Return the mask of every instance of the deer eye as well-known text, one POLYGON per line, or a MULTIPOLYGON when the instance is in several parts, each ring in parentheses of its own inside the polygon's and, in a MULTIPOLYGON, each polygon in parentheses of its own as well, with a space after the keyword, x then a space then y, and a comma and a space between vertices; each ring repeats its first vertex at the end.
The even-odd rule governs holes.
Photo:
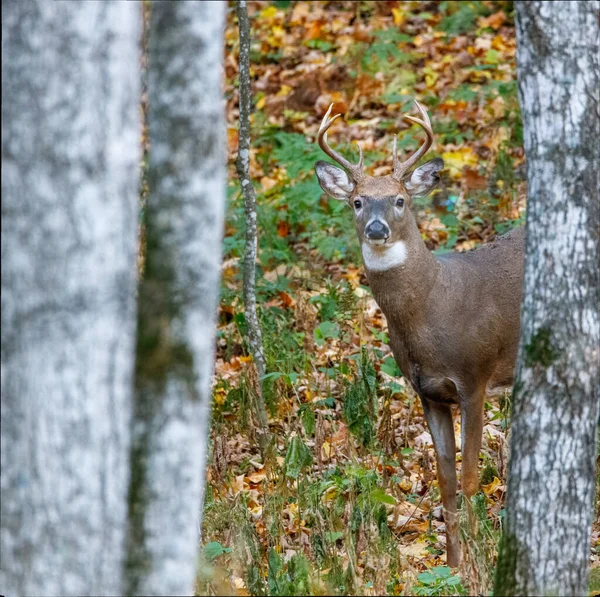
POLYGON ((398 198, 396 201, 396 206, 399 207, 403 207, 404 205, 404 199, 402 198, 398 198))
POLYGON ((354 206, 357 210, 361 208, 362 206, 362 202, 359 200, 354 200, 354 206))

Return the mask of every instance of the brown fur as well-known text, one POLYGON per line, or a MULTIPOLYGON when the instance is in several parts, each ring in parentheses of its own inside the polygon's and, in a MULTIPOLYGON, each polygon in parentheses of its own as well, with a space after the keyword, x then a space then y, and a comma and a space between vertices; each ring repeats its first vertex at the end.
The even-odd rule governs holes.
POLYGON ((451 405, 459 404, 462 418, 462 489, 468 499, 478 490, 478 456, 482 437, 484 400, 487 390, 512 384, 520 330, 520 309, 523 275, 524 231, 521 227, 487 245, 466 253, 455 253, 435 258, 425 246, 410 208, 411 193, 426 194, 434 187, 442 164, 441 160, 433 160, 416 169, 408 179, 400 181, 390 176, 374 178, 365 177, 356 182, 347 178, 342 171, 324 163, 317 164, 317 173, 323 189, 336 198, 347 201, 355 214, 355 226, 361 243, 368 243, 367 224, 375 219, 385 223, 390 232, 384 244, 377 244, 378 250, 385 251, 385 243, 403 242, 406 249, 406 260, 384 271, 366 271, 375 299, 387 318, 391 348, 400 369, 419 394, 435 446, 439 481, 447 527, 447 562, 456 567, 460 559, 456 510, 456 473, 454 432, 451 405))

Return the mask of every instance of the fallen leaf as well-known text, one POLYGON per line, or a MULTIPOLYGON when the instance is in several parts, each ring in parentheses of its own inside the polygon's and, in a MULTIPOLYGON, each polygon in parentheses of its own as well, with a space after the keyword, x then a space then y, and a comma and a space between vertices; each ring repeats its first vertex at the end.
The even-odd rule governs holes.
POLYGON ((288 222, 286 221, 279 221, 278 224, 277 228, 277 232, 279 237, 283 238, 287 237, 290 231, 290 226, 288 222))
POLYGON ((253 473, 248 474, 247 477, 249 481, 256 484, 259 483, 265 479, 267 475, 266 474, 265 468, 264 467, 253 473))
POLYGON ((473 167, 477 165, 479 161, 478 157, 471 147, 464 147, 455 151, 442 153, 445 167, 449 170, 450 174, 453 178, 458 178, 462 176, 462 171, 464 167, 473 167))
POLYGON ((480 18, 478 23, 480 27, 489 27, 495 30, 497 30, 503 25, 506 20, 506 15, 502 10, 496 13, 484 18, 480 18))
POLYGON ((392 12, 395 26, 399 26, 402 25, 405 21, 405 15, 403 11, 401 9, 397 8, 392 8, 392 12))

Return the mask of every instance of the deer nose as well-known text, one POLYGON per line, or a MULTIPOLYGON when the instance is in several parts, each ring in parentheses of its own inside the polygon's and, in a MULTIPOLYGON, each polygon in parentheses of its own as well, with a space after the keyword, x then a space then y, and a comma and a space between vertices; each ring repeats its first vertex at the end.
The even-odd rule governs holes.
POLYGON ((390 231, 387 225, 383 222, 379 220, 370 221, 365 229, 365 235, 367 239, 372 240, 386 240, 390 235, 390 231))

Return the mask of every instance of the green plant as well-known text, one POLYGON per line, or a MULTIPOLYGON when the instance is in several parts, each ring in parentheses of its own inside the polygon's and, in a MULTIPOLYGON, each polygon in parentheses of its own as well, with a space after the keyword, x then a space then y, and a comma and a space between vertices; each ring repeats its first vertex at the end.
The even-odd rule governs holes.
POLYGON ((364 446, 370 446, 375 436, 375 423, 377 415, 377 376, 372 362, 365 347, 363 347, 357 361, 358 372, 353 381, 347 385, 344 398, 343 413, 349 428, 359 439, 364 446))
POLYGON ((445 566, 438 566, 421 573, 417 576, 418 584, 413 587, 413 591, 415 595, 432 596, 459 595, 466 595, 467 593, 462 584, 459 576, 453 574, 451 569, 445 566))
POLYGON ((473 29, 477 16, 489 15, 489 9, 483 2, 477 1, 460 2, 454 1, 443 1, 439 7, 440 11, 445 15, 439 23, 437 28, 445 33, 450 37, 454 37, 473 29))

